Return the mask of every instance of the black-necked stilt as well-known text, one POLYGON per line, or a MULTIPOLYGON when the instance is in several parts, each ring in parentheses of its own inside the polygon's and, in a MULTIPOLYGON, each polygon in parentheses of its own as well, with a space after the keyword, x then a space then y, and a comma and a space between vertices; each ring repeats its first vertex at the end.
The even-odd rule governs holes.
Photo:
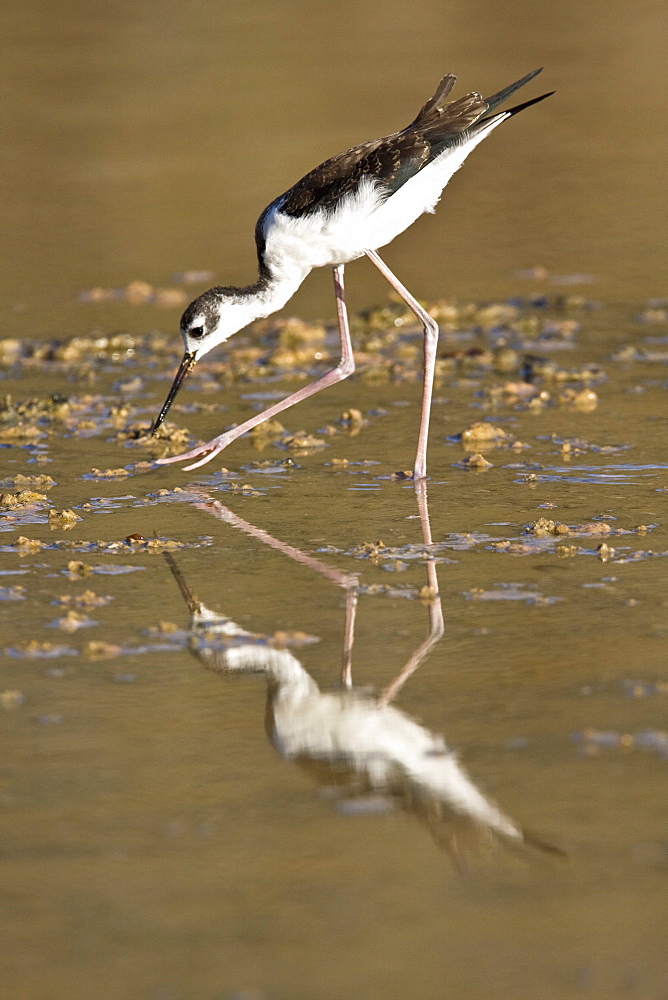
MULTIPOLYGON (((560 853, 530 835, 481 793, 440 735, 436 735, 392 703, 445 632, 435 562, 427 561, 427 579, 434 596, 428 605, 429 633, 394 679, 379 695, 353 685, 351 667, 355 606, 358 578, 288 545, 235 514, 218 501, 205 496, 196 506, 343 588, 347 594, 341 691, 322 691, 291 649, 279 648, 204 605, 192 591, 171 554, 164 554, 191 614, 192 652, 202 665, 224 675, 247 673, 265 674, 268 684, 265 718, 267 734, 282 757, 303 767, 344 809, 389 808, 397 804, 426 824, 435 841, 459 866, 465 859, 466 851, 495 841, 512 847, 533 846, 560 853)), ((415 485, 424 544, 432 545, 424 482, 415 485)))
POLYGON ((447 182, 469 154, 500 123, 551 94, 545 94, 497 114, 487 114, 540 72, 539 68, 485 100, 475 91, 457 100, 444 103, 457 78, 451 74, 444 76, 436 91, 411 124, 397 133, 364 143, 324 161, 273 202, 262 212, 255 229, 259 268, 258 280, 246 287, 213 287, 193 301, 180 319, 185 352, 171 388, 153 428, 154 434, 162 423, 180 387, 198 359, 257 318, 265 317, 284 306, 314 267, 331 266, 333 270, 342 357, 337 367, 278 403, 187 453, 158 460, 162 463, 198 458, 187 469, 203 465, 244 433, 296 403, 352 374, 355 366, 346 311, 343 274, 345 264, 366 254, 415 314, 424 329, 424 377, 421 418, 413 476, 417 480, 425 477, 428 429, 439 326, 385 264, 376 251, 406 229, 424 212, 433 211, 447 182))

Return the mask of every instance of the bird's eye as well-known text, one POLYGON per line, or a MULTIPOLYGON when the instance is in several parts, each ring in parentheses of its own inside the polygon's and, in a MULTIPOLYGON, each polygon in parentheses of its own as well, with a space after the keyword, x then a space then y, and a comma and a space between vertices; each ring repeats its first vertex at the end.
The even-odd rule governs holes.
POLYGON ((204 326, 196 326, 189 329, 189 335, 193 338, 198 339, 204 336, 204 326))

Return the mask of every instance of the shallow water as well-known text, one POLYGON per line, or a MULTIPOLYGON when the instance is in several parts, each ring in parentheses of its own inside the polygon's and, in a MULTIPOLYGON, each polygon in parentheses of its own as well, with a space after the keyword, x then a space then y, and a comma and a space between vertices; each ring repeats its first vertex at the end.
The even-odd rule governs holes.
MULTIPOLYGON (((165 389, 167 360, 97 358, 88 418, 40 416, 8 425, 42 428, 42 440, 3 451, 10 475, 51 475, 53 487, 8 479, 3 486, 17 500, 2 517, 4 766, 5 947, 13 990, 34 997, 100 994, 107 996, 341 996, 354 987, 371 996, 442 996, 443 983, 460 996, 664 995, 666 691, 665 501, 668 470, 661 460, 663 363, 627 360, 654 335, 626 309, 573 310, 581 325, 569 351, 540 351, 557 362, 551 376, 524 386, 543 395, 539 409, 498 395, 519 383, 484 363, 439 377, 427 487, 433 543, 427 546, 414 486, 391 475, 410 464, 419 407, 418 380, 365 374, 289 413, 288 427, 316 434, 323 445, 288 459, 280 438, 257 451, 247 439, 230 447, 227 472, 216 463, 190 474, 146 462, 146 446, 114 444, 107 418, 118 372, 140 376, 125 419, 154 410, 165 389), (325 693, 338 690, 349 576, 355 573, 358 602, 351 682, 361 701, 391 684, 428 634, 436 586, 442 597, 444 635, 395 695, 393 706, 455 749, 470 793, 456 807, 435 793, 416 764, 389 735, 373 750, 378 708, 323 750, 310 721, 296 751, 292 744, 306 717, 276 716, 276 652, 325 693), (461 467, 479 440, 463 445, 455 435, 481 420, 507 434, 481 452, 493 464, 483 471, 461 467), (481 793, 516 833, 509 839, 471 817, 469 799, 481 793), (343 406, 364 397, 369 421, 355 433, 335 421, 343 406), (568 388, 598 394, 594 410, 557 402, 568 388), (221 638, 208 607, 251 635, 221 638), (103 479, 105 461, 125 477, 103 479), (216 518, 216 501, 236 514, 216 518), (80 517, 68 529, 62 509, 80 517)), ((79 357, 69 362, 28 359, 9 367, 15 399, 28 397, 55 374, 76 410, 79 357)), ((206 434, 226 416, 186 412, 198 394, 189 388, 174 418, 206 434)), ((546 326, 562 321, 542 305, 520 309, 505 334, 532 316, 546 326)), ((248 383, 235 383, 224 395, 229 412, 247 412, 248 383)), ((258 384, 286 391, 294 381, 265 376, 258 384)), ((491 334, 469 335, 482 348, 491 334)))
MULTIPOLYGON (((667 600, 666 304, 659 242, 660 136, 645 128, 660 93, 650 53, 659 36, 653 6, 645 5, 622 36, 612 29, 621 5, 606 6, 608 21, 568 3, 537 11, 513 67, 500 60, 496 37, 512 29, 491 4, 447 10, 450 53, 435 41, 447 14, 430 6, 409 43, 403 7, 349 9, 356 30, 327 44, 298 16, 258 3, 252 28, 239 10, 192 4, 189 16, 111 3, 103 16, 82 3, 78 18, 46 38, 45 9, 5 17, 14 34, 9 61, 23 104, 23 142, 12 146, 16 198, 3 206, 24 224, 25 252, 3 250, 2 389, 12 397, 0 411, 0 735, 3 844, 3 980, 6 996, 258 1000, 357 997, 494 998, 666 997, 667 600), (175 328, 186 287, 170 277, 179 268, 228 267, 221 280, 243 280, 252 263, 248 221, 264 201, 322 155, 376 130, 390 129, 424 99, 424 82, 453 65, 466 80, 513 78, 516 63, 547 63, 560 95, 514 122, 529 162, 515 158, 512 135, 462 171, 435 220, 387 254, 418 293, 459 297, 436 306, 442 330, 425 496, 395 474, 412 465, 419 412, 420 334, 397 306, 353 320, 359 371, 352 379, 284 414, 285 433, 237 441, 214 462, 191 473, 153 463, 245 418, 324 369, 336 342, 332 325, 260 324, 199 365, 170 415, 169 435, 156 445, 142 435, 164 398, 181 352, 175 328), (272 155, 262 177, 239 162, 264 147, 247 122, 243 150, 227 145, 228 129, 252 108, 271 129, 272 155), (144 293, 76 298, 93 287, 120 288, 139 278, 171 288, 173 305, 160 307, 144 293), (191 225, 208 198, 245 181, 217 229, 191 225), (400 109, 386 53, 412 68, 400 109), (621 114, 635 145, 620 158, 611 136, 621 114), (294 57, 309 37, 309 59, 323 58, 318 80, 294 57), (619 103, 618 65, 643 107, 619 103), (341 673, 354 618, 350 684, 341 673), (266 106, 257 100, 259 72, 268 72, 266 106), (459 254, 444 269, 443 251, 456 236, 459 254), (549 269, 530 278, 510 274, 538 263, 549 269), (596 120, 594 148, 577 131, 596 120), (584 85, 601 99, 591 106, 578 97, 584 85), (289 437, 302 429, 315 438, 302 447, 289 437), (95 85, 80 91, 83 68, 95 85)), ((332 313, 328 283, 318 276, 294 307, 308 316, 332 313)), ((359 265, 352 305, 381 302, 384 291, 359 265)))

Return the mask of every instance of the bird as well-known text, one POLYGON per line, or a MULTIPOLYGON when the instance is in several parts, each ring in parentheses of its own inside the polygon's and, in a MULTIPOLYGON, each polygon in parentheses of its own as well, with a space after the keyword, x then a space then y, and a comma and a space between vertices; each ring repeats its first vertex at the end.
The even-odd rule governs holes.
POLYGON ((475 90, 456 100, 446 101, 456 82, 455 74, 445 74, 434 93, 407 127, 390 135, 363 143, 324 161, 266 207, 254 228, 258 262, 258 278, 246 287, 216 286, 204 292, 187 307, 179 323, 185 351, 165 402, 150 432, 155 436, 184 381, 199 359, 257 318, 265 318, 284 306, 315 267, 332 267, 341 353, 339 365, 284 399, 190 451, 158 460, 158 465, 193 459, 187 471, 205 464, 235 440, 254 427, 313 394, 350 376, 355 368, 345 298, 344 265, 366 255, 419 320, 424 332, 424 373, 418 441, 412 476, 415 481, 426 478, 428 431, 439 329, 436 321, 400 281, 377 253, 426 212, 433 212, 445 186, 470 152, 501 123, 554 93, 546 93, 505 110, 496 110, 507 98, 542 72, 540 67, 486 99, 475 90))
MULTIPOLYGON (((533 847, 553 853, 561 853, 520 826, 480 791, 441 735, 435 734, 391 703, 445 633, 435 563, 427 561, 427 576, 435 595, 429 606, 430 631, 392 682, 378 695, 352 683, 351 661, 358 579, 278 539, 235 514, 218 500, 204 496, 194 506, 343 588, 353 600, 347 600, 341 688, 323 691, 290 648, 278 648, 267 637, 247 630, 230 617, 207 607, 192 591, 171 552, 163 554, 191 615, 189 649, 202 666, 223 675, 262 674, 267 680, 266 732, 282 758, 301 767, 326 793, 342 813, 349 815, 400 808, 420 821, 458 868, 463 868, 467 853, 498 843, 514 850, 533 847)), ((425 495, 417 496, 424 537, 431 538, 425 495)))

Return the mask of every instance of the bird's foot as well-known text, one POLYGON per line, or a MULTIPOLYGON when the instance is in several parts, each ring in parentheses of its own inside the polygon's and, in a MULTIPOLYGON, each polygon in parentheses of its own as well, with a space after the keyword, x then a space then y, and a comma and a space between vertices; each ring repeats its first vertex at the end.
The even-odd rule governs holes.
POLYGON ((170 464, 192 459, 199 459, 184 467, 184 471, 189 471, 205 465, 228 446, 237 437, 231 432, 226 432, 214 438, 202 445, 185 453, 174 456, 158 459, 156 464, 170 464))

